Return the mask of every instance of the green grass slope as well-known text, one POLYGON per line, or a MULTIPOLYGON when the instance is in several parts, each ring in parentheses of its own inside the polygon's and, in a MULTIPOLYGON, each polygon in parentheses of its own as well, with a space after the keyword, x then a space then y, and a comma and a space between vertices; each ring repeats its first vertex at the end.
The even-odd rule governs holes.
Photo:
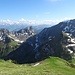
POLYGON ((33 66, 37 63, 27 64, 20 64, 22 65, 11 63, 10 59, 9 61, 0 60, 0 75, 75 75, 75 68, 70 67, 70 64, 66 61, 62 59, 55 57, 51 57, 47 59, 40 62, 36 62, 40 64, 36 66, 33 66))
POLYGON ((7 55, 14 50, 19 46, 17 42, 16 42, 11 39, 10 38, 11 41, 7 43, 3 42, 5 41, 0 41, 0 58, 1 58, 7 55))

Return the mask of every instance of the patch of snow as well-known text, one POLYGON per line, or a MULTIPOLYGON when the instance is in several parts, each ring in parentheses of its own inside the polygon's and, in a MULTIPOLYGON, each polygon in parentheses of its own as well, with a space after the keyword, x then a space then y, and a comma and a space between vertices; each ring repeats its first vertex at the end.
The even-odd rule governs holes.
POLYGON ((72 36, 72 34, 69 35, 72 36))
POLYGON ((19 43, 23 43, 25 41, 21 41, 17 39, 15 39, 13 40, 19 43))
POLYGON ((68 36, 71 34, 67 33, 65 34, 68 36))
POLYGON ((28 33, 24 33, 27 35, 28 35, 28 33))
POLYGON ((64 29, 64 31, 70 30, 69 29, 69 27, 67 25, 64 29))
POLYGON ((36 38, 35 49, 34 50, 39 46, 38 43, 38 36, 36 36, 36 38))
POLYGON ((71 38, 70 34, 68 33, 65 34, 70 38, 71 38))
POLYGON ((51 36, 50 35, 48 39, 51 39, 53 37, 51 36))
POLYGON ((9 37, 15 41, 19 43, 23 43, 25 41, 21 41, 18 39, 13 38, 11 35, 8 35, 8 37, 9 37))
POLYGON ((75 46, 75 44, 70 44, 65 47, 71 47, 75 46))
POLYGON ((51 38, 53 37, 51 36, 50 35, 48 39, 51 40, 53 40, 51 38))
POLYGON ((25 41, 21 41, 19 40, 20 43, 23 43, 25 41))
POLYGON ((37 63, 33 66, 37 66, 41 63, 37 63))
POLYGON ((10 34, 12 36, 16 36, 14 34, 10 34))
POLYGON ((75 39, 71 39, 71 42, 74 43, 75 43, 75 39))
POLYGON ((68 42, 71 42, 71 39, 67 39, 68 42))
POLYGON ((71 53, 69 54, 73 53, 73 51, 69 49, 67 50, 71 53))
POLYGON ((1 36, 0 38, 1 40, 1 36))
POLYGON ((4 34, 2 31, 2 36, 4 34))
POLYGON ((34 35, 34 33, 31 34, 34 35))
POLYGON ((1 36, 0 39, 1 40, 3 40, 1 36))
POLYGON ((66 33, 62 31, 64 37, 65 36, 69 38, 71 38, 71 37, 70 33, 66 33))
POLYGON ((14 40, 17 42, 19 42, 19 40, 17 39, 14 40))

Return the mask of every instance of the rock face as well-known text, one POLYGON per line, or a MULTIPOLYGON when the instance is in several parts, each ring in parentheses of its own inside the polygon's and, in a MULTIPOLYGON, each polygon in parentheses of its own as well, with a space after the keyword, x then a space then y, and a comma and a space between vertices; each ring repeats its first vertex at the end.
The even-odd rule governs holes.
MULTIPOLYGON (((11 53, 6 57, 4 58, 6 59, 10 59, 18 61, 21 63, 23 62, 24 63, 42 60, 50 56, 55 56, 60 57, 67 60, 72 60, 70 59, 75 58, 75 20, 70 20, 68 21, 60 22, 60 23, 54 26, 47 28, 46 28, 39 33, 39 34, 32 36, 26 40, 26 43, 23 43, 16 51, 15 53, 15 51, 11 53), (23 58, 21 61, 21 54, 23 58), (33 57, 33 59, 30 58, 33 57), (20 57, 20 61, 19 59, 20 57), (26 47, 23 47, 24 46, 26 47)), ((25 32, 24 30, 20 30, 19 33, 23 33, 25 32)))
POLYGON ((35 35, 34 28, 33 30, 32 26, 29 26, 27 27, 15 32, 10 32, 6 29, 0 29, 0 40, 4 38, 6 37, 4 36, 6 36, 12 39, 17 42, 22 43, 28 39, 30 37, 34 35, 35 35))
POLYGON ((20 43, 22 43, 28 39, 30 37, 34 35, 35 35, 34 28, 33 30, 32 26, 29 26, 27 27, 15 32, 13 32, 8 36, 11 38, 16 41, 20 43))
POLYGON ((6 39, 5 38, 9 33, 10 32, 6 29, 0 29, 0 40, 6 39))

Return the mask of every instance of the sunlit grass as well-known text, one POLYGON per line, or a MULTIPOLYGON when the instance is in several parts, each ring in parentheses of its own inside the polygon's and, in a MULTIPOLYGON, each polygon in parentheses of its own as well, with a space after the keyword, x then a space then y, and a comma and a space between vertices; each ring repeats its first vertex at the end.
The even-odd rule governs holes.
POLYGON ((22 64, 18 65, 20 64, 15 64, 10 61, 11 60, 8 61, 0 60, 0 75, 75 75, 75 68, 70 67, 68 64, 68 62, 62 59, 54 57, 51 57, 43 61, 39 62, 36 62, 40 64, 36 66, 33 65, 37 63, 27 64, 22 64))

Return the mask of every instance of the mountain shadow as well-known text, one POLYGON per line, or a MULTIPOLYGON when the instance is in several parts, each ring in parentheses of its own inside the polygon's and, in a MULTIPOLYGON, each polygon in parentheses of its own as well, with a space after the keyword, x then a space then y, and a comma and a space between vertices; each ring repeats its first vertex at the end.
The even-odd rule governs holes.
POLYGON ((35 62, 35 53, 32 46, 27 43, 23 43, 21 46, 14 51, 9 54, 3 58, 5 59, 3 60, 9 60, 10 59, 14 62, 18 63, 18 64, 31 63, 35 62))

